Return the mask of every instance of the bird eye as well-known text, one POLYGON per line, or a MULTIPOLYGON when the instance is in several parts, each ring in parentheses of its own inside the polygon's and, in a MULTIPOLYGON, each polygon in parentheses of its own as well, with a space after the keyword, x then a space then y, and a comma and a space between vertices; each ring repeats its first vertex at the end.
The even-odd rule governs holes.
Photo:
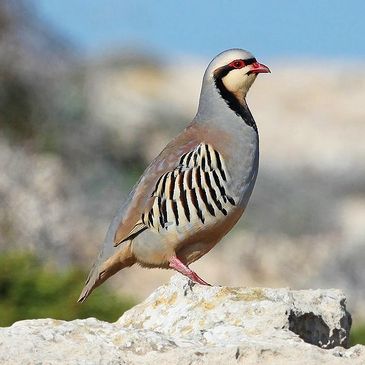
POLYGON ((231 66, 237 69, 243 68, 245 65, 244 61, 242 60, 236 60, 232 62, 231 61, 230 66, 231 66))

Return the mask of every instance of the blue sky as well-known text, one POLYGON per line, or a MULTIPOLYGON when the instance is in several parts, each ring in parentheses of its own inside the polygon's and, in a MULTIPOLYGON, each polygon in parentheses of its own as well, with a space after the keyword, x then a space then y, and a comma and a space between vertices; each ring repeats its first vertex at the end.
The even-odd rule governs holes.
POLYGON ((146 46, 167 57, 177 55, 190 55, 204 57, 209 57, 227 48, 236 47, 245 48, 262 57, 283 59, 302 57, 314 62, 318 59, 365 59, 365 1, 357 0, 308 0, 304 1, 286 0, 225 0, 186 0, 182 1, 164 0, 38 0, 34 2, 41 16, 67 37, 85 53, 99 53, 103 50, 128 45, 146 46))

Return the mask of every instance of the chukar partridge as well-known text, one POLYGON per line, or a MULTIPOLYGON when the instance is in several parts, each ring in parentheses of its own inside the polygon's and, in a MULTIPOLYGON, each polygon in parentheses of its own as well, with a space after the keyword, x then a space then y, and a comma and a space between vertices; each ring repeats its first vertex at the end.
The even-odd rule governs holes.
POLYGON ((137 263, 144 267, 171 268, 190 278, 193 282, 209 285, 189 268, 189 264, 197 260, 212 249, 235 224, 244 212, 254 186, 258 170, 259 158, 259 142, 257 126, 246 102, 246 94, 259 73, 271 72, 268 67, 258 62, 250 52, 240 49, 230 49, 216 56, 207 67, 203 80, 198 110, 194 119, 177 137, 173 139, 149 165, 112 221, 99 256, 90 273, 78 302, 84 301, 96 287, 118 271, 137 263))

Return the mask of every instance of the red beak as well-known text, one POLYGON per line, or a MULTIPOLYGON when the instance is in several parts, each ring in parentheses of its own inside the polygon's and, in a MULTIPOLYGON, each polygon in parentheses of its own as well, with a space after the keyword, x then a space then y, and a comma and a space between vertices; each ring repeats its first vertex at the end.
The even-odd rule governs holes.
POLYGON ((263 73, 269 73, 271 72, 269 68, 263 64, 258 63, 260 62, 256 62, 252 64, 251 65, 250 73, 256 73, 254 74, 263 73))

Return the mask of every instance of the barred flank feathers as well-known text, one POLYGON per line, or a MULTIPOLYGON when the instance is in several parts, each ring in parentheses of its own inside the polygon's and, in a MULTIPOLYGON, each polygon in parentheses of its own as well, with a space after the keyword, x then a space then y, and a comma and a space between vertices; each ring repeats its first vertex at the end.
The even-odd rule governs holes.
POLYGON ((182 220, 183 215, 189 223, 198 220, 204 225, 208 216, 215 217, 219 214, 227 216, 229 208, 227 201, 232 206, 236 205, 234 198, 227 194, 226 183, 229 177, 225 167, 224 160, 220 153, 208 144, 202 143, 193 150, 180 157, 179 166, 172 171, 166 173, 159 178, 157 182, 153 193, 157 198, 152 207, 145 214, 148 218, 146 225, 151 228, 153 227, 159 230, 179 226, 182 220))

